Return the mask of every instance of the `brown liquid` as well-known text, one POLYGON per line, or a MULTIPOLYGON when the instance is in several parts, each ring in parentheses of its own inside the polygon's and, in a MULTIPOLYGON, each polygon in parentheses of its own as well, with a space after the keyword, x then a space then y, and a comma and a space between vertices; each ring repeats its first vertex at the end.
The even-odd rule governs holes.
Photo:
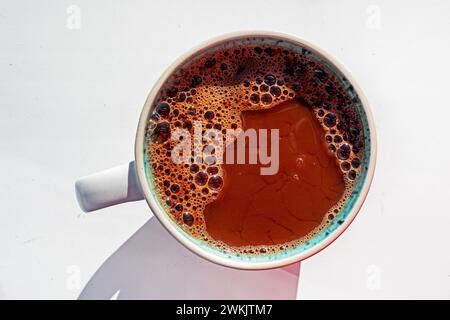
POLYGON ((246 111, 242 113, 243 131, 250 128, 259 129, 279 129, 280 140, 279 151, 279 171, 276 175, 265 176, 260 174, 261 164, 223 164, 226 184, 216 200, 206 206, 204 213, 207 231, 210 236, 232 246, 276 245, 299 239, 305 236, 321 224, 324 218, 324 213, 334 206, 344 194, 345 186, 342 174, 336 164, 335 158, 328 152, 323 130, 310 109, 293 100, 284 103, 272 109, 256 111, 246 111))
POLYGON ((163 86, 148 122, 146 152, 159 198, 169 217, 189 234, 221 250, 245 254, 272 253, 305 242, 322 230, 333 220, 339 218, 339 211, 352 191, 363 163, 364 138, 362 134, 362 124, 354 105, 355 98, 350 96, 339 78, 307 50, 294 50, 282 43, 276 43, 260 39, 249 39, 247 44, 232 43, 210 49, 177 70, 163 86), (174 164, 171 159, 171 152, 179 142, 170 139, 172 133, 179 128, 184 128, 193 136, 195 121, 200 121, 204 129, 280 129, 280 164, 278 174, 266 176, 260 174, 261 164, 174 164))

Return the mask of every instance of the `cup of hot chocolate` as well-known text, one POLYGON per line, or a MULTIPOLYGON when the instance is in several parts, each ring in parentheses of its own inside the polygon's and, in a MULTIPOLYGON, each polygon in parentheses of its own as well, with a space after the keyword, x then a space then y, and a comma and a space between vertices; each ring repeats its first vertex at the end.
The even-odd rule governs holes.
POLYGON ((145 199, 153 213, 172 236, 189 249, 203 258, 225 266, 243 269, 265 269, 281 267, 307 258, 329 245, 347 228, 359 211, 369 190, 374 173, 376 157, 376 140, 374 123, 367 101, 359 87, 347 71, 334 59, 317 47, 293 36, 270 32, 241 32, 215 38, 195 48, 174 62, 159 79, 148 96, 139 119, 135 142, 135 160, 129 164, 79 179, 76 183, 77 198, 83 211, 91 211, 124 202, 145 199))

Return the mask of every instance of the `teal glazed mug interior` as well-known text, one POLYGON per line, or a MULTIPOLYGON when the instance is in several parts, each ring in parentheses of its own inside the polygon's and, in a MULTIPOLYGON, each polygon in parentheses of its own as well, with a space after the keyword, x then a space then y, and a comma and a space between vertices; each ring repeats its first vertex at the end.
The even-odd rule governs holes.
POLYGON ((135 152, 138 176, 148 203, 159 220, 174 237, 189 249, 202 257, 225 266, 244 269, 263 269, 281 267, 304 259, 316 253, 326 247, 340 235, 350 224, 360 209, 367 194, 374 172, 376 153, 376 146, 375 131, 372 116, 363 93, 352 78, 344 68, 322 50, 304 41, 288 35, 266 32, 245 32, 224 36, 208 41, 188 53, 173 64, 159 80, 150 94, 146 102, 140 119, 136 137, 135 152), (317 59, 341 80, 357 109, 363 124, 363 132, 366 148, 363 157, 362 169, 352 193, 348 198, 338 216, 327 227, 310 239, 294 248, 281 251, 275 254, 247 255, 222 251, 209 245, 205 242, 189 235, 181 228, 167 215, 160 202, 146 155, 144 138, 146 125, 153 110, 161 87, 172 73, 187 62, 208 51, 240 44, 252 44, 256 42, 270 43, 299 50, 308 50, 317 59))
MULTIPOLYGON (((187 248, 198 255, 214 263, 233 268, 253 270, 279 268, 305 259, 324 249, 341 235, 357 215, 368 193, 375 169, 376 155, 376 138, 373 118, 367 101, 362 91, 349 73, 333 58, 319 48, 294 36, 272 32, 260 31, 258 32, 242 32, 225 35, 208 41, 191 50, 177 60, 167 69, 154 86, 147 98, 140 117, 135 142, 135 162, 128 165, 128 174, 124 176, 128 181, 126 194, 118 197, 110 192, 108 199, 90 199, 98 196, 101 192, 108 193, 108 187, 103 187, 99 193, 98 183, 105 183, 113 178, 104 179, 106 175, 81 179, 76 184, 77 197, 80 204, 85 211, 91 211, 99 208, 132 200, 145 199, 156 217, 172 236, 187 248), (361 159, 361 166, 360 173, 357 177, 352 192, 347 197, 336 217, 319 232, 307 240, 293 247, 273 253, 247 255, 219 249, 210 245, 206 242, 190 235, 169 217, 159 196, 147 155, 146 131, 148 122, 155 108, 164 86, 170 77, 187 63, 212 50, 256 43, 269 44, 302 52, 307 52, 308 58, 318 61, 326 70, 338 79, 349 96, 361 120, 362 125, 361 129, 365 147, 361 159), (90 207, 89 201, 98 201, 90 207)), ((110 177, 115 175, 116 180, 124 178, 117 170, 106 174, 110 177)))

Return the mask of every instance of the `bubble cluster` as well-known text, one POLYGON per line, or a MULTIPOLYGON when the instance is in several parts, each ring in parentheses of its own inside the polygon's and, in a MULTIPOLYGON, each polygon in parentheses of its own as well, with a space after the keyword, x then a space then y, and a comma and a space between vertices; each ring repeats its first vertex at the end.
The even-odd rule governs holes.
POLYGON ((365 146, 360 117, 355 108, 355 102, 339 77, 308 50, 289 47, 266 42, 262 39, 251 38, 244 44, 238 42, 219 45, 199 54, 176 71, 163 86, 148 120, 146 141, 148 161, 156 182, 158 194, 169 216, 190 234, 224 251, 231 251, 243 254, 268 254, 293 247, 309 241, 313 236, 328 226, 333 220, 340 224, 339 213, 352 191, 364 163, 363 152, 365 146), (278 246, 231 247, 210 237, 205 227, 203 212, 206 205, 214 201, 226 185, 226 177, 213 154, 206 162, 196 158, 193 149, 189 163, 174 164, 171 159, 172 150, 179 141, 171 141, 171 133, 178 128, 183 128, 193 136, 195 122, 200 121, 204 129, 216 129, 225 134, 225 130, 242 128, 241 115, 242 111, 275 108, 278 104, 291 99, 299 99, 311 108, 324 131, 324 143, 336 160, 336 164, 341 171, 346 185, 346 192, 340 201, 324 215, 323 223, 304 238, 278 246))

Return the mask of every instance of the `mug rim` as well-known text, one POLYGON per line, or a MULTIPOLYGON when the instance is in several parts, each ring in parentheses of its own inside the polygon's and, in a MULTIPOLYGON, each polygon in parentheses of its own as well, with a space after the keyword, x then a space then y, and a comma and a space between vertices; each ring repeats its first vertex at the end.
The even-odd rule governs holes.
POLYGON ((180 243, 199 256, 219 265, 246 270, 260 270, 278 268, 307 259, 326 248, 338 238, 351 224, 359 212, 366 198, 372 182, 376 165, 377 149, 377 140, 372 112, 364 93, 350 73, 334 58, 322 49, 294 35, 279 32, 265 31, 239 31, 218 36, 205 41, 189 50, 174 61, 162 74, 153 86, 145 102, 139 119, 135 141, 135 155, 136 173, 145 199, 153 213, 170 234, 180 243), (343 223, 324 239, 310 248, 291 256, 273 260, 253 262, 241 260, 234 260, 214 253, 203 248, 191 241, 178 230, 168 215, 161 209, 155 196, 151 191, 146 177, 144 148, 146 127, 149 114, 162 86, 178 67, 201 51, 226 41, 238 40, 246 37, 265 37, 288 41, 298 45, 312 49, 321 55, 345 76, 352 85, 360 100, 368 125, 370 141, 370 159, 365 179, 355 203, 346 217, 343 223))

